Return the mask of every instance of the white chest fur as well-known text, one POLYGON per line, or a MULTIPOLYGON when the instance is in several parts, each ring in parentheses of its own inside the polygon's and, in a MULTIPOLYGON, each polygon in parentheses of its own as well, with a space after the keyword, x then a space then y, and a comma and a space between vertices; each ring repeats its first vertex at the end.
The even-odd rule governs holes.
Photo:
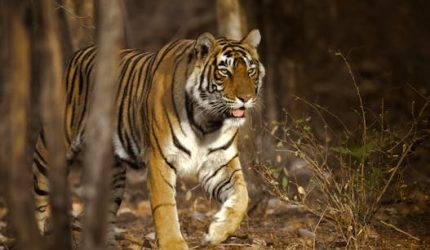
POLYGON ((171 138, 164 143, 163 151, 168 161, 176 167, 178 176, 188 176, 198 174, 196 173, 203 174, 211 169, 216 168, 226 163, 237 154, 237 148, 232 142, 238 130, 231 128, 227 129, 221 129, 218 131, 201 138, 195 135, 193 131, 189 130, 184 133, 179 132, 175 134, 177 140, 183 147, 182 149, 175 144, 173 138, 171 138))

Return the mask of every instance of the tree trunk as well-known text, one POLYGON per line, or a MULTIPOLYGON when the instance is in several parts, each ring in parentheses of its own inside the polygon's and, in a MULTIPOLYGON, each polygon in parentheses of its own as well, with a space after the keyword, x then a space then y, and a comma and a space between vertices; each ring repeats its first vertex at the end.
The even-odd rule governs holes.
POLYGON ((63 11, 65 15, 66 21, 70 35, 73 51, 75 51, 81 48, 94 44, 94 37, 95 31, 93 14, 94 12, 94 6, 93 1, 85 0, 62 0, 62 5, 63 11))
POLYGON ((241 7, 239 0, 217 0, 217 11, 218 31, 220 35, 232 39, 238 40, 242 39, 242 38, 245 33, 247 28, 246 25, 246 16, 241 7))
POLYGON ((48 150, 48 164, 50 168, 49 177, 48 175, 50 190, 50 203, 52 211, 53 234, 54 242, 54 249, 71 249, 72 245, 71 236, 70 215, 70 198, 67 181, 67 170, 64 126, 63 124, 64 120, 65 90, 62 77, 63 67, 63 60, 61 54, 61 47, 59 42, 58 27, 58 21, 54 9, 53 2, 49 0, 41 0, 39 4, 40 38, 40 57, 42 68, 40 68, 41 72, 42 100, 42 115, 44 127, 44 131, 48 150))
POLYGON ((87 148, 84 158, 84 184, 86 207, 83 225, 83 242, 82 249, 89 250, 98 250, 106 249, 107 215, 109 204, 111 198, 111 168, 113 161, 112 157, 113 107, 115 98, 114 91, 114 85, 117 78, 117 71, 119 50, 122 39, 122 33, 123 29, 121 12, 118 0, 111 0, 105 2, 96 4, 96 9, 98 24, 98 52, 96 60, 95 84, 93 97, 89 107, 89 114, 87 126, 87 148))
POLYGON ((1 95, 1 109, 3 117, 0 127, 0 134, 2 139, 0 157, 1 178, 6 177, 0 181, 5 184, 4 189, 8 192, 6 196, 13 224, 17 232, 18 247, 22 249, 37 250, 42 249, 46 249, 38 231, 34 215, 34 209, 33 198, 31 194, 31 177, 30 168, 27 164, 26 158, 27 126, 30 72, 30 58, 28 32, 24 24, 24 10, 26 12, 27 2, 22 1, 1 2, 1 7, 4 37, 8 40, 2 42, 2 54, 6 55, 3 59, 7 59, 6 67, 8 76, 2 75, 3 81, 1 95))

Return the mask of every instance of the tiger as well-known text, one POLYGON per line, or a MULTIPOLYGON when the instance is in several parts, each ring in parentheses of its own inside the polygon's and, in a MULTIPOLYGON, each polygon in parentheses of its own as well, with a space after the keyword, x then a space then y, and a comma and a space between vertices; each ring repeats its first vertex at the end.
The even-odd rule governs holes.
MULTIPOLYGON (((198 36, 196 40, 181 39, 170 42, 155 53, 132 49, 125 49, 120 52, 119 75, 115 85, 116 97, 114 104, 114 132, 112 136, 112 142, 115 161, 112 172, 113 200, 109 211, 115 215, 121 204, 125 185, 127 168, 146 168, 148 172, 147 180, 150 203, 159 249, 189 249, 181 233, 175 196, 175 185, 178 177, 196 176, 201 186, 211 197, 222 204, 214 216, 202 240, 202 244, 211 245, 223 242, 239 227, 247 211, 249 198, 246 184, 239 159, 238 142, 238 130, 244 124, 251 109, 255 107, 259 100, 265 69, 259 58, 257 48, 261 40, 260 31, 253 29, 239 41, 223 37, 215 38, 212 34, 207 32, 198 36)), ((92 46, 77 51, 71 59, 66 68, 64 78, 66 93, 64 122, 67 145, 67 162, 73 162, 85 147, 85 132, 88 115, 88 104, 93 92, 95 58, 97 54, 97 48, 92 46)), ((49 218, 49 190, 46 142, 42 131, 36 144, 33 167, 34 191, 36 202, 36 216, 42 233, 47 230, 47 222, 49 218)))

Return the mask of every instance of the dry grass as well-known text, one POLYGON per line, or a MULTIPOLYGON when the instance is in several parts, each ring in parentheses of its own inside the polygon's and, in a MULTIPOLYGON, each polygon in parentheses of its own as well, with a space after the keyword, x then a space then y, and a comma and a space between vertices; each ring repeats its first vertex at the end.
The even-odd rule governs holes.
MULTIPOLYGON (((269 130, 278 143, 277 151, 286 151, 304 161, 312 171, 313 176, 307 188, 297 186, 298 193, 296 202, 300 203, 309 211, 333 225, 347 248, 362 248, 368 239, 374 217, 388 191, 401 176, 408 163, 407 159, 419 142, 429 136, 429 131, 421 128, 430 102, 430 97, 422 97, 422 106, 418 109, 412 103, 411 123, 396 127, 387 125, 383 103, 379 115, 371 115, 365 109, 358 85, 347 60, 342 54, 337 54, 344 62, 351 77, 358 101, 358 121, 354 127, 348 127, 339 117, 320 106, 299 98, 296 99, 312 108, 313 115, 297 118, 286 112, 284 121, 272 124, 269 130)), ((262 176, 272 193, 284 200, 288 200, 286 184, 277 177, 279 170, 260 165, 256 170, 262 176)))

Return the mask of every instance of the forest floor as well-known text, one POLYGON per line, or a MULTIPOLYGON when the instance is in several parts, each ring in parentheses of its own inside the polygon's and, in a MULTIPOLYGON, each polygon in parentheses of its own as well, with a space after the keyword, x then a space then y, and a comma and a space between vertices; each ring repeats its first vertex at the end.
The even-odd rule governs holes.
MULTIPOLYGON (((194 182, 179 182, 177 198, 179 214, 182 232, 191 249, 345 249, 346 243, 337 233, 333 226, 296 205, 281 201, 275 197, 266 198, 267 205, 247 216, 238 231, 224 243, 213 247, 204 247, 199 244, 214 214, 219 208, 219 204, 215 201, 211 201, 194 182)), ((377 214, 371 229, 367 232, 368 238, 366 245, 360 249, 430 249, 430 202, 426 192, 430 187, 430 177, 423 182, 418 182, 408 188, 405 201, 385 202, 377 214)), ((149 201, 147 199, 146 185, 142 174, 132 170, 128 175, 129 179, 124 201, 118 213, 118 221, 116 229, 116 238, 120 242, 122 249, 135 250, 156 248, 156 242, 149 201)), ((7 223, 7 210, 0 201, 0 250, 16 249, 7 223)), ((82 206, 78 199, 74 199, 73 206, 75 214, 81 212, 82 206)))
MULTIPOLYGON (((193 189, 193 183, 179 184, 178 201, 180 222, 184 237, 192 249, 344 249, 346 244, 339 236, 333 226, 296 205, 281 201, 274 197, 268 199, 267 205, 247 216, 235 235, 222 244, 210 248, 201 246, 200 242, 209 224, 214 213, 218 210, 219 206, 216 201, 210 201, 200 188, 193 189)), ((430 249, 430 201, 424 193, 430 186, 413 187, 408 195, 408 199, 404 201, 387 203, 380 209, 368 234, 368 240, 363 248, 368 249, 430 249), (393 228, 398 228, 419 239, 419 241, 393 228), (381 220, 387 224, 381 224, 381 220)), ((129 191, 127 195, 130 195, 119 211, 119 226, 121 234, 119 238, 124 249, 142 249, 142 246, 149 249, 156 246, 154 230, 151 217, 149 202, 145 199, 139 200, 138 196, 129 191)))

